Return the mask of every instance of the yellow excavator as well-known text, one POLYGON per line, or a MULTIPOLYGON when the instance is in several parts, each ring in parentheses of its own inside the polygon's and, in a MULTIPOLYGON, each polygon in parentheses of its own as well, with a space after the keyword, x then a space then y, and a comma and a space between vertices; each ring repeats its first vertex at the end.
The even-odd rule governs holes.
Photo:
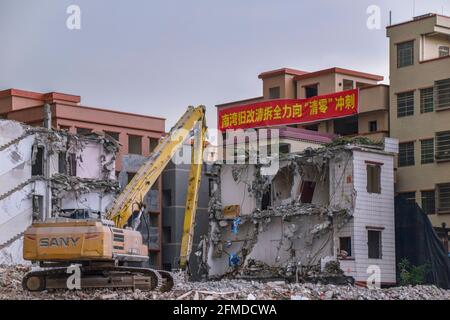
POLYGON ((80 279, 80 289, 89 288, 130 288, 135 289, 169 291, 175 285, 171 272, 148 268, 144 266, 148 261, 148 248, 143 243, 142 235, 129 225, 139 220, 145 209, 143 199, 182 144, 193 134, 194 138, 185 213, 180 259, 180 269, 187 269, 192 248, 194 225, 201 175, 203 154, 206 138, 205 106, 189 108, 165 137, 161 139, 157 147, 120 194, 106 213, 96 218, 73 219, 58 217, 34 223, 26 230, 24 236, 23 259, 39 264, 40 268, 26 273, 22 283, 24 289, 31 291, 40 291, 48 289, 66 289, 71 276, 68 267, 78 267, 80 279))

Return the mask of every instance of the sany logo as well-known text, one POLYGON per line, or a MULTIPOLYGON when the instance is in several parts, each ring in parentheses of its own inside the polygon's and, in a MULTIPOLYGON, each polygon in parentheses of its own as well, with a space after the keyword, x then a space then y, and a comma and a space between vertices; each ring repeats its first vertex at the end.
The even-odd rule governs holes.
POLYGON ((76 264, 68 267, 66 273, 71 274, 67 279, 66 284, 67 288, 70 290, 81 290, 81 272, 80 265, 76 264))
POLYGON ((75 238, 71 237, 56 237, 52 238, 41 238, 38 244, 42 247, 67 247, 71 246, 75 247, 80 239, 79 237, 75 238))

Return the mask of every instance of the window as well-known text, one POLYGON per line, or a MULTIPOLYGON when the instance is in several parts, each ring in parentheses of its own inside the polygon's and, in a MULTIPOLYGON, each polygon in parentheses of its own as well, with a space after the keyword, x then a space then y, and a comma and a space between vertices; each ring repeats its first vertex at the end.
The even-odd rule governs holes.
POLYGON ((67 157, 66 152, 59 152, 58 155, 58 172, 61 174, 66 174, 67 172, 66 163, 67 157))
POLYGON ((381 192, 381 165, 374 165, 370 164, 368 165, 367 166, 367 192, 370 193, 375 193, 380 194, 381 192))
POLYGON ((313 198, 316 184, 315 182, 305 181, 302 183, 301 190, 301 195, 300 199, 301 203, 312 203, 313 198))
POLYGON ((44 174, 44 147, 40 146, 38 146, 33 148, 32 152, 32 176, 43 176, 44 174))
POLYGON ((436 109, 439 109, 446 108, 450 107, 450 79, 446 79, 446 80, 437 81, 435 84, 435 101, 436 109))
POLYGON ((411 116, 414 115, 414 91, 410 91, 412 92, 401 93, 397 95, 397 117, 399 118, 407 116, 411 116))
POLYGON ((212 197, 213 196, 215 191, 216 191, 216 183, 214 179, 210 178, 209 180, 208 178, 209 197, 212 197))
POLYGON ((305 97, 307 98, 311 98, 317 96, 318 96, 318 85, 312 85, 308 86, 305 86, 305 97))
POLYGON ((421 140, 421 163, 424 164, 433 163, 434 161, 434 139, 429 139, 425 140, 421 140))
POLYGON ((439 46, 439 57, 445 57, 450 55, 450 47, 448 46, 439 46))
POLYGON ((370 121, 369 124, 369 132, 377 132, 378 130, 377 125, 377 121, 370 121))
POLYGON ((381 259, 382 257, 382 244, 381 231, 377 230, 368 230, 368 258, 371 259, 381 259))
POLYGON ((76 176, 77 174, 77 163, 76 154, 72 153, 70 153, 68 157, 68 167, 66 168, 68 176, 76 176))
POLYGON ((421 198, 422 208, 425 213, 429 215, 435 213, 435 191, 433 190, 431 191, 422 191, 421 194, 421 198))
POLYGON ((111 137, 117 141, 119 141, 119 136, 121 135, 117 132, 105 131, 105 135, 106 134, 111 137))
POLYGON ((450 183, 445 183, 447 184, 443 184, 437 185, 438 197, 438 211, 441 212, 450 212, 450 183))
POLYGON ((403 43, 397 45, 397 64, 398 68, 409 66, 414 64, 414 41, 411 41, 403 43))
POLYGON ((351 117, 340 118, 342 119, 337 119, 333 121, 334 125, 334 133, 338 135, 346 136, 350 135, 354 135, 358 134, 359 128, 358 120, 358 116, 349 116, 351 117))
POLYGON ((354 81, 345 79, 343 81, 343 89, 344 91, 351 90, 354 88, 354 81))
POLYGON ((42 219, 44 212, 44 207, 43 196, 37 195, 33 195, 32 199, 33 199, 32 207, 33 213, 33 217, 36 219, 42 219))
POLYGON ((399 146, 399 150, 398 163, 399 167, 412 166, 416 165, 415 164, 414 149, 414 142, 409 142, 405 143, 400 143, 399 146))
POLYGON ((273 205, 272 204, 271 191, 271 186, 270 184, 266 191, 265 191, 262 198, 261 203, 261 210, 267 210, 269 206, 273 205))
POLYGON ((86 128, 76 128, 76 133, 79 135, 86 135, 91 133, 92 131, 92 129, 86 128))
POLYGON ((436 159, 439 160, 450 160, 450 131, 446 131, 448 132, 442 132, 436 133, 436 159))
POLYGON ((269 99, 279 99, 281 95, 280 94, 280 87, 272 87, 274 88, 269 88, 269 99))
POLYGON ((142 138, 141 136, 129 135, 128 138, 128 150, 129 154, 134 154, 141 155, 142 153, 142 138))
POLYGON ((159 142, 159 139, 153 138, 149 138, 149 150, 151 153, 155 149, 159 142))
POLYGON ((339 254, 342 258, 351 257, 352 257, 351 238, 352 237, 340 237, 339 240, 339 254))
POLYGON ((434 91, 433 87, 429 88, 423 89, 420 90, 420 103, 421 113, 426 113, 435 111, 434 110, 434 99, 433 95, 434 91))
POLYGON ((411 203, 414 204, 416 203, 415 192, 405 192, 403 193, 399 193, 399 195, 398 196, 406 201, 411 203))

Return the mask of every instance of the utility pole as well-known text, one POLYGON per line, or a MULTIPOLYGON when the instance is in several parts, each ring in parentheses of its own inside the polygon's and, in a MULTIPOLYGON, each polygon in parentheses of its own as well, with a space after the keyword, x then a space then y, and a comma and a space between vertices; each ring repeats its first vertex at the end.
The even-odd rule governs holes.
MULTIPOLYGON (((44 155, 44 177, 46 182, 45 201, 45 210, 42 221, 44 221, 52 217, 52 204, 51 175, 50 154, 49 145, 47 144, 44 149, 45 150, 44 155)), ((44 108, 44 127, 50 131, 52 130, 52 120, 51 107, 49 103, 45 103, 44 108)))

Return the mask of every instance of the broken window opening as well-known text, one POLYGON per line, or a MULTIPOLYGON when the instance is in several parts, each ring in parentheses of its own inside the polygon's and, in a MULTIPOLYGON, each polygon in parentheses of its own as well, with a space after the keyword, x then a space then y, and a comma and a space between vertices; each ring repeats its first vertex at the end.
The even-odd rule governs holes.
POLYGON ((335 134, 345 136, 350 135, 354 135, 358 134, 359 127, 358 124, 358 116, 349 116, 351 117, 347 117, 339 119, 334 120, 334 132, 335 134))
POLYGON ((300 199, 301 203, 310 204, 312 203, 313 198, 316 185, 316 183, 311 181, 304 181, 303 183, 302 181, 301 191, 301 195, 300 199))
POLYGON ((352 252, 351 237, 340 237, 339 240, 339 257, 344 259, 347 258, 351 258, 352 256, 352 252))
POLYGON ((382 244, 381 231, 377 230, 368 230, 368 258, 371 259, 382 259, 382 244))
POLYGON ((273 197, 272 202, 274 206, 278 206, 284 204, 283 202, 290 199, 292 190, 294 177, 294 173, 291 167, 287 166, 280 169, 275 176, 272 181, 271 185, 273 192, 273 197))
POLYGON ((33 195, 33 209, 32 207, 33 213, 33 218, 36 219, 43 217, 44 208, 43 207, 43 196, 37 195, 33 195))
POLYGON ((38 147, 34 147, 33 151, 32 172, 32 176, 43 176, 44 174, 44 150, 45 150, 43 146, 36 146, 38 147))
POLYGON ((367 167, 367 192, 369 193, 373 193, 380 194, 381 192, 381 166, 379 165, 368 164, 367 167))
POLYGON ((59 152, 58 155, 58 172, 61 174, 66 174, 67 172, 67 156, 66 152, 59 152))
POLYGON ((264 193, 262 197, 261 204, 261 210, 267 210, 272 204, 271 190, 272 188, 270 184, 267 189, 264 193))
POLYGON ((76 176, 77 174, 77 163, 76 154, 72 153, 70 153, 68 157, 68 167, 67 174, 70 176, 76 176))

